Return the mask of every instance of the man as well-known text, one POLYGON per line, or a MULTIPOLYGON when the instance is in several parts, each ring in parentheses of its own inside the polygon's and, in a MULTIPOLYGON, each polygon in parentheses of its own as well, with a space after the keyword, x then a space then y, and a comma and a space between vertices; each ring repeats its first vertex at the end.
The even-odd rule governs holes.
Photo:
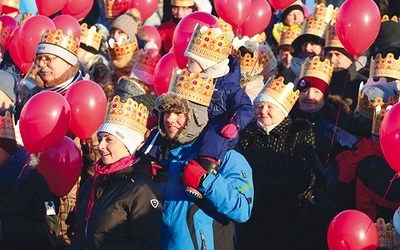
POLYGON ((333 23, 328 26, 327 30, 325 48, 325 57, 334 65, 334 69, 330 85, 330 95, 337 95, 341 96, 344 101, 349 105, 353 112, 356 107, 358 99, 359 86, 362 81, 366 82, 368 78, 357 71, 355 61, 351 54, 346 51, 340 41, 336 33, 335 27, 335 23, 333 23))
POLYGON ((141 150, 156 161, 161 167, 155 180, 164 195, 163 227, 160 249, 234 249, 234 222, 244 222, 249 219, 253 205, 254 194, 251 168, 243 156, 233 150, 229 150, 221 162, 218 172, 208 172, 194 160, 198 156, 200 143, 199 137, 208 121, 207 108, 210 103, 213 90, 213 83, 207 78, 202 78, 198 72, 191 75, 174 75, 170 92, 163 94, 157 98, 156 107, 159 114, 159 125, 158 130, 153 130, 141 150), (188 187, 196 189, 204 195, 201 201, 189 195, 184 191, 188 187), (187 91, 194 87, 195 91, 187 91))
POLYGON ((176 27, 180 21, 182 19, 196 10, 194 0, 171 0, 171 9, 172 15, 171 19, 163 23, 157 28, 160 34, 161 38, 162 45, 161 54, 163 55, 169 52, 172 47, 172 40, 174 32, 176 27))

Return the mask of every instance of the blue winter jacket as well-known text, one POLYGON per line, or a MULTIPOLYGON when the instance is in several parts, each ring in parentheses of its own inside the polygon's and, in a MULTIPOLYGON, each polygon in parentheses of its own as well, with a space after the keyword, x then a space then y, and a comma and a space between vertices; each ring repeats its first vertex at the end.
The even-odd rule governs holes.
POLYGON ((242 223, 249 219, 253 205, 254 193, 251 167, 243 156, 234 150, 230 150, 225 156, 216 175, 209 174, 202 183, 199 191, 203 193, 205 199, 197 200, 186 194, 182 179, 183 166, 187 164, 188 159, 194 159, 197 155, 199 140, 183 145, 170 145, 155 129, 141 149, 163 166, 155 180, 159 186, 164 197, 163 222, 161 249, 179 250, 204 249, 234 249, 234 222, 242 223))

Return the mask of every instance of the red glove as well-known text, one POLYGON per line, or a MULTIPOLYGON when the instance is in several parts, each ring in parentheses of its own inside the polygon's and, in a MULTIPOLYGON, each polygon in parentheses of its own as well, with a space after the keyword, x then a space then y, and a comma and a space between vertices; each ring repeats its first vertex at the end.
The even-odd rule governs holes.
POLYGON ((207 173, 205 169, 198 163, 194 160, 190 159, 186 165, 184 166, 183 173, 183 182, 186 187, 192 187, 196 189, 198 189, 201 180, 207 173))
POLYGON ((225 138, 232 139, 236 137, 238 132, 238 128, 234 125, 235 124, 229 123, 222 128, 220 132, 225 138))
POLYGON ((152 115, 148 117, 146 127, 149 131, 150 130, 157 125, 158 121, 158 117, 156 115, 152 115))
POLYGON ((157 171, 160 169, 162 169, 162 166, 154 162, 151 162, 152 170, 152 179, 157 176, 157 171))

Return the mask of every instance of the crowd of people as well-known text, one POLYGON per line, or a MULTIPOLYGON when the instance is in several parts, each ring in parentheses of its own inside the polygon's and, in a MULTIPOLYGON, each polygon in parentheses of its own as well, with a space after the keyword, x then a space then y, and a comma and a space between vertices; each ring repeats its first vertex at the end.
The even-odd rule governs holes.
MULTIPOLYGON (((0 249, 285 249, 328 249, 327 234, 330 221, 343 210, 354 209, 364 212, 373 222, 388 223, 383 229, 378 227, 379 247, 386 250, 400 247, 400 238, 391 221, 395 212, 400 206, 400 179, 384 158, 379 139, 380 124, 387 111, 400 100, 400 26, 394 1, 376 1, 381 13, 381 27, 376 40, 367 51, 357 57, 348 53, 336 34, 335 21, 340 2, 336 6, 318 1, 312 11, 298 0, 286 8, 275 12, 274 20, 265 31, 252 37, 242 36, 226 22, 217 16, 212 0, 162 0, 156 13, 145 20, 141 20, 141 13, 135 8, 113 9, 114 1, 95 1, 91 12, 81 21, 81 37, 62 34, 53 40, 56 33, 46 30, 38 44, 31 69, 25 75, 14 62, 8 50, 3 50, 0 68, 0 249), (85 140, 76 137, 71 130, 67 134, 82 152, 83 166, 81 175, 69 193, 62 197, 56 196, 43 176, 37 172, 38 156, 27 152, 18 131, 21 112, 32 96, 44 91, 54 91, 64 96, 70 87, 84 79, 89 79, 101 86, 108 100, 108 106, 103 123, 93 135, 85 140), (220 24, 219 28, 196 23, 184 54, 188 61, 186 68, 173 70, 168 91, 158 95, 154 76, 157 63, 172 49, 174 32, 182 19, 195 11, 206 11, 213 14, 220 24), (151 39, 143 27, 146 23, 154 25, 160 34, 161 49, 151 39)), ((8 15, 20 20, 23 15, 17 11, 8 15)))

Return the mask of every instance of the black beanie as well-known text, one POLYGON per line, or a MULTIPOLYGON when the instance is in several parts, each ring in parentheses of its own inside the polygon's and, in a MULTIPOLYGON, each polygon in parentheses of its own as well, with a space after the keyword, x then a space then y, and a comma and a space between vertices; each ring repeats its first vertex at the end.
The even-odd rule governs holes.
POLYGON ((329 51, 333 50, 338 51, 345 55, 347 57, 352 61, 355 61, 354 57, 343 48, 337 47, 326 47, 325 50, 325 56, 329 51))
POLYGON ((281 20, 283 23, 285 19, 290 12, 294 10, 300 10, 304 15, 304 10, 302 6, 297 4, 289 6, 285 9, 284 10, 281 15, 281 20))
POLYGON ((374 44, 373 44, 375 48, 375 55, 379 53, 387 53, 398 48, 400 48, 400 24, 397 22, 392 20, 388 20, 381 23, 381 25, 380 30, 376 39, 375 40, 374 44))

